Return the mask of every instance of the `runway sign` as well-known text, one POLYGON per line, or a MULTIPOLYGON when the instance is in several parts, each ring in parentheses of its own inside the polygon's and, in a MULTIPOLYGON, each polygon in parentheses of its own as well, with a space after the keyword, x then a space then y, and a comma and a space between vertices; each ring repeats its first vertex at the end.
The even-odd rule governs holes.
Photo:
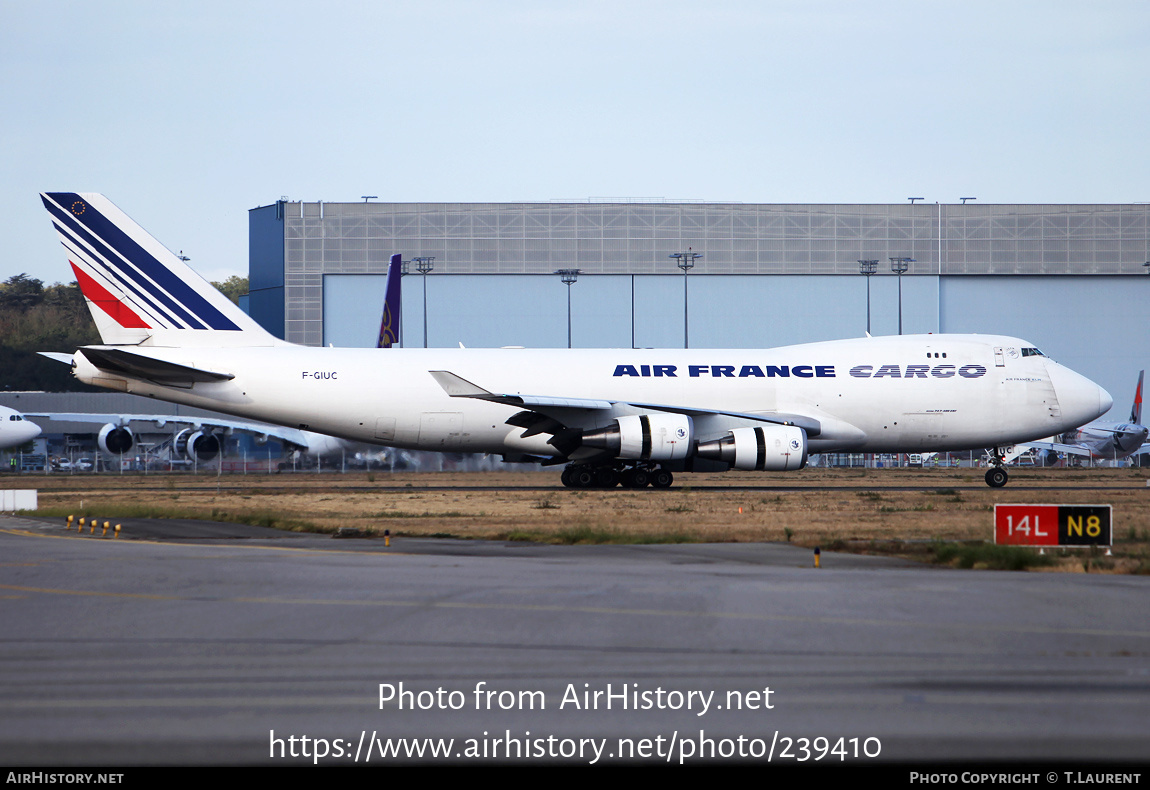
POLYGON ((995 504, 995 544, 1049 546, 1108 546, 1112 544, 1111 505, 1049 505, 995 504))

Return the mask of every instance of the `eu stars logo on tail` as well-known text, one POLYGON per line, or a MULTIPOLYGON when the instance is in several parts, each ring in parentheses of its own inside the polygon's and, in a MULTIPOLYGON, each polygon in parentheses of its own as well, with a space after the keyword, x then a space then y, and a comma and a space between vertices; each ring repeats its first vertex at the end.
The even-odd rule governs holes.
POLYGON ((272 336, 102 195, 54 192, 41 194, 104 343, 111 345, 200 346, 268 346, 282 343, 272 336))

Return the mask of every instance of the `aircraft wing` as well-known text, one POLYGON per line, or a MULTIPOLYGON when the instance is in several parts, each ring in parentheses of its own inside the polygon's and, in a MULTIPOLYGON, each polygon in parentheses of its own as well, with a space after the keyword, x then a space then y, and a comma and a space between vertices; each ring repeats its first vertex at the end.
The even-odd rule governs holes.
POLYGON ((1031 448, 1068 454, 1087 456, 1091 456, 1092 452, 1087 448, 1083 446, 1052 442, 1024 442, 1017 445, 1031 448))
MULTIPOLYGON (((560 423, 564 423, 564 412, 577 411, 608 411, 623 405, 642 410, 650 410, 681 414, 693 417, 714 416, 723 416, 756 422, 796 426, 804 429, 809 436, 818 436, 821 431, 821 423, 816 419, 803 415, 783 413, 746 413, 685 407, 675 405, 562 397, 493 393, 448 371, 429 371, 449 396, 474 398, 521 407, 530 411, 537 412, 560 423)), ((551 431, 546 429, 529 430, 528 434, 551 431)))
POLYGON ((308 433, 301 430, 268 424, 215 418, 183 416, 166 414, 78 413, 51 412, 47 413, 27 413, 25 416, 57 421, 96 424, 109 424, 122 427, 137 423, 152 423, 159 429, 175 426, 184 426, 199 429, 218 430, 228 432, 240 431, 283 441, 305 448, 309 447, 308 433))

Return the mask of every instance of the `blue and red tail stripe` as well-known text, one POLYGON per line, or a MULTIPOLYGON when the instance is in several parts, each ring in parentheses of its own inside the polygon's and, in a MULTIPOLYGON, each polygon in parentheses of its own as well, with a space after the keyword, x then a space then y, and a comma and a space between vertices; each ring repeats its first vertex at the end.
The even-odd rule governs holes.
POLYGON ((116 255, 80 226, 67 227, 53 214, 53 225, 61 235, 65 247, 70 254, 92 268, 133 298, 140 310, 148 315, 156 327, 171 328, 183 328, 180 321, 159 306, 122 274, 107 259, 116 260, 116 255))
POLYGON ((62 232, 78 244, 83 240, 91 251, 89 264, 100 266, 108 280, 118 282, 138 300, 172 321, 174 328, 236 330, 241 329, 133 239, 76 193, 47 193, 44 203, 62 232))
POLYGON ((79 287, 86 298, 96 305, 124 328, 152 328, 140 317, 74 263, 69 261, 76 276, 79 287))

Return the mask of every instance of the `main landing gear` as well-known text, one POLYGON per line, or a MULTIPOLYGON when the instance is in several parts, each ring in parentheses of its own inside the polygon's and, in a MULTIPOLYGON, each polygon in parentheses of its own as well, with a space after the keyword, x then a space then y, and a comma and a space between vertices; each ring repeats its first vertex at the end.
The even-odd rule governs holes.
POLYGON ((1008 474, 1005 468, 1004 461, 1004 456, 1000 448, 995 447, 991 455, 990 463, 993 465, 986 473, 985 480, 988 486, 998 488, 1005 486, 1008 481, 1008 474))
POLYGON ((604 465, 594 466, 583 464, 573 464, 566 467, 562 474, 562 481, 565 486, 571 488, 597 488, 608 489, 620 485, 625 488, 643 488, 649 486, 656 488, 669 488, 673 482, 673 474, 663 467, 647 463, 630 465, 604 465))

